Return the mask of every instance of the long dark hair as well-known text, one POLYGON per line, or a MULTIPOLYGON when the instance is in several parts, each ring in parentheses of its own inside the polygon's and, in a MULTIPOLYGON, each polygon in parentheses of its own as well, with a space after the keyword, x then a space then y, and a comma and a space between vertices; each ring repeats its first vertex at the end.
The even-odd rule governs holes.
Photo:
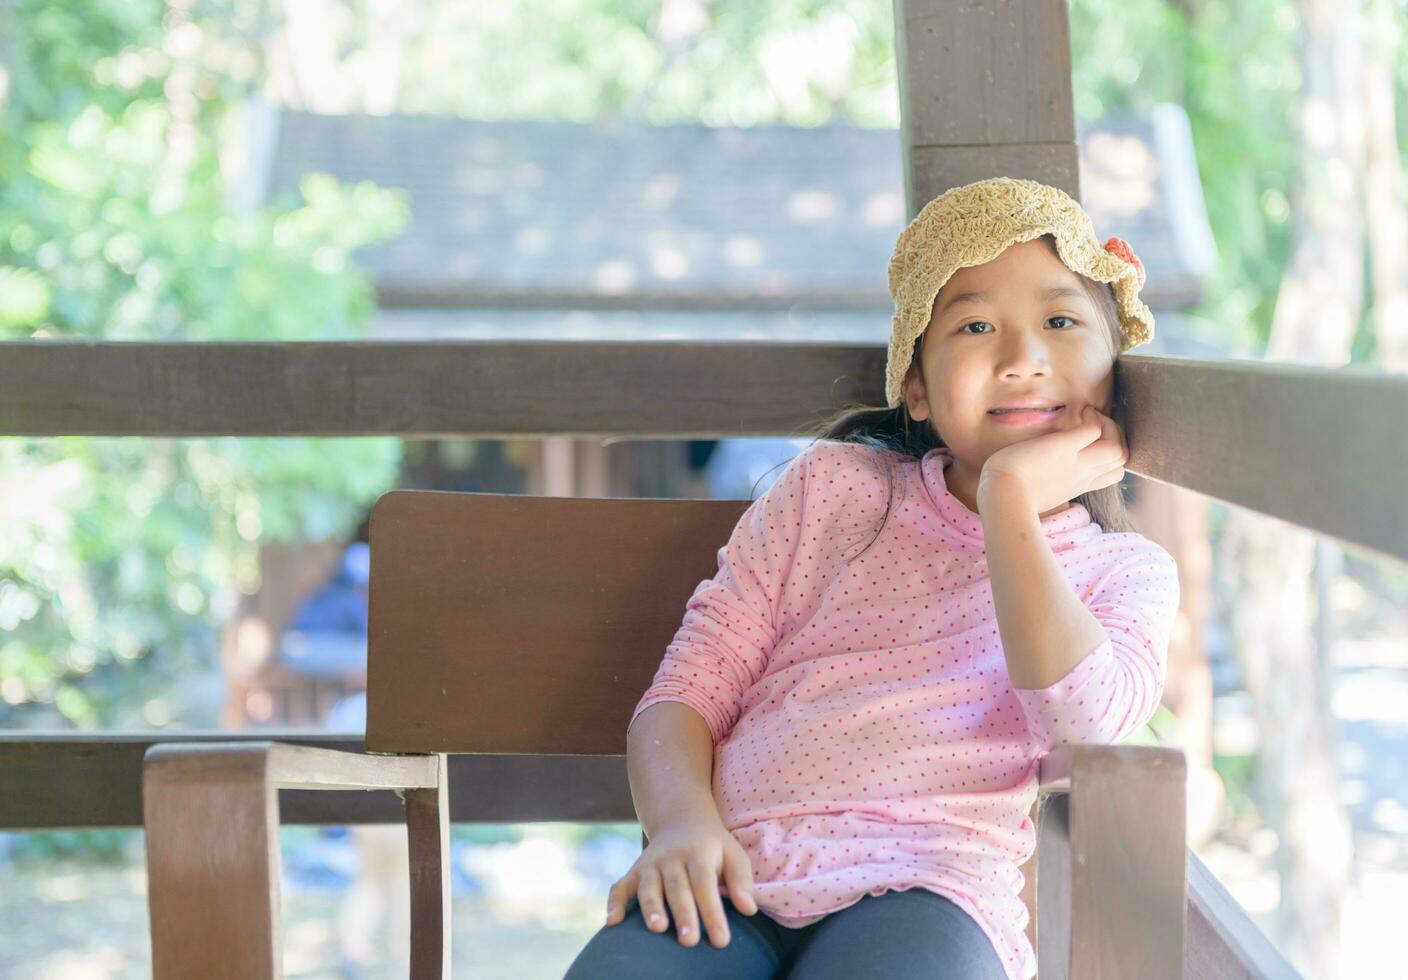
MULTIPOLYGON (((864 445, 878 450, 877 459, 886 464, 891 501, 896 484, 893 466, 903 461, 920 459, 933 449, 946 446, 928 420, 918 421, 910 417, 907 404, 903 401, 895 408, 851 404, 829 417, 802 430, 799 436, 864 445)), ((1126 405, 1119 379, 1118 362, 1121 339, 1118 309, 1110 286, 1077 273, 1083 289, 1096 307, 1108 330, 1114 373, 1112 418, 1123 427, 1126 405)), ((1121 483, 1081 493, 1074 501, 1085 507, 1094 522, 1107 532, 1137 532, 1128 514, 1121 483)), ((916 339, 905 383, 919 374, 926 331, 916 339)), ((889 503, 874 537, 866 548, 878 538, 890 513, 889 503)), ((1040 238, 1056 253, 1055 237, 1047 233, 1040 238)))

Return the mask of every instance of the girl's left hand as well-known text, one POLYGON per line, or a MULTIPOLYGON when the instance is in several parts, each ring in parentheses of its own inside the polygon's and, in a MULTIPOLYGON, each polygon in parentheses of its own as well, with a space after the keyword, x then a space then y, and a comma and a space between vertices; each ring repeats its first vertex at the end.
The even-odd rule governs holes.
POLYGON ((1128 450, 1120 426, 1093 406, 1082 407, 1078 422, 1072 427, 1040 435, 1002 448, 987 459, 980 474, 978 496, 1000 491, 1021 493, 1040 515, 1066 504, 1082 493, 1119 483, 1125 475, 1124 465, 1128 460, 1128 450))

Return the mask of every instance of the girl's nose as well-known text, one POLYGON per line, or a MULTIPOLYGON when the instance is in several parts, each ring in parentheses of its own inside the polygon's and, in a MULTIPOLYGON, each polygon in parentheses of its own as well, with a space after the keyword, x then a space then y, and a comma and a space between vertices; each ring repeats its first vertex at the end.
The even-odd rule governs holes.
POLYGON ((1005 358, 1004 366, 1007 370, 1019 373, 1038 373, 1047 374, 1053 369, 1050 360, 1043 352, 1026 352, 1022 355, 1005 358))
POLYGON ((1039 370, 1045 372, 1050 370, 1050 361, 1049 352, 1043 339, 1012 331, 1004 341, 999 354, 1001 367, 1005 370, 1030 371, 1039 370))

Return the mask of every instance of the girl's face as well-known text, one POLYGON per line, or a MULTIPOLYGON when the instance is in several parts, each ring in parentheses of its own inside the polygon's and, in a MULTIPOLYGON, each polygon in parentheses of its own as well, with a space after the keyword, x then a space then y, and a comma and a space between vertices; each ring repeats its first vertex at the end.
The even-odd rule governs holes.
POLYGON ((922 375, 910 378, 905 395, 911 418, 931 423, 955 457, 948 474, 950 489, 974 511, 977 479, 987 458, 1002 447, 1046 433, 1076 426, 1082 407, 1088 404, 1110 415, 1115 356, 1108 327, 1076 275, 1059 258, 1051 245, 1039 238, 1012 245, 990 262, 957 270, 936 297, 919 358, 922 375), (989 412, 1026 396, 1064 407, 1049 421, 1031 425, 1006 425, 989 412))

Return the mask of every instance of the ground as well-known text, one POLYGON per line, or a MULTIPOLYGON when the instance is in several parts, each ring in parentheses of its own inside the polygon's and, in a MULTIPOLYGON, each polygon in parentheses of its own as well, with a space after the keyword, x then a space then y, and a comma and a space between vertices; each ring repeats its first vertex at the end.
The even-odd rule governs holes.
MULTIPOLYGON (((28 980, 142 980, 151 976, 144 873, 140 865, 125 867, 61 864, 8 876, 7 886, 0 895, 0 918, 6 938, 0 945, 0 977, 28 980)), ((554 902, 539 902, 534 916, 515 915, 514 907, 479 896, 456 896, 453 902, 453 975, 498 980, 562 976, 571 960, 600 925, 605 901, 592 896, 566 895, 554 902)), ((308 980, 357 976, 340 970, 334 928, 339 893, 327 887, 301 888, 286 880, 284 901, 285 967, 288 980, 308 980)), ((406 973, 384 959, 364 976, 404 980, 406 973)))

